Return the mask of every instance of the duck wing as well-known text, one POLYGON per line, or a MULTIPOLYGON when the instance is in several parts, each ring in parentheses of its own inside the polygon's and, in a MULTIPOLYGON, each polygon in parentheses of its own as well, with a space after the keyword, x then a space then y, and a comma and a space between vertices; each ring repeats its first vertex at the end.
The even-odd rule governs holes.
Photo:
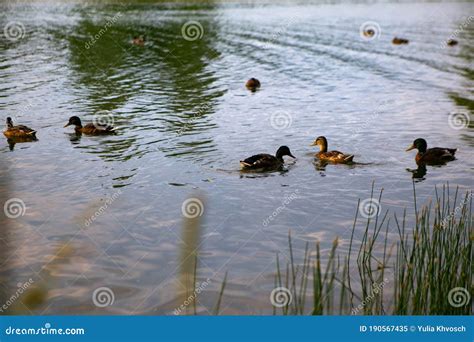
POLYGON ((114 129, 112 126, 99 124, 90 123, 84 126, 83 126, 82 130, 84 133, 95 134, 100 134, 111 133, 115 130, 114 129))
POLYGON ((36 133, 36 131, 24 125, 18 125, 13 127, 14 130, 18 130, 20 132, 28 135, 32 135, 36 133))
POLYGON ((439 157, 440 158, 445 158, 454 157, 455 153, 456 153, 457 149, 447 148, 436 147, 426 150, 428 151, 424 154, 427 154, 439 157))
POLYGON ((339 162, 344 163, 351 162, 354 156, 355 155, 347 155, 339 151, 335 150, 331 151, 320 154, 320 158, 330 160, 335 162, 339 162))
POLYGON ((443 164, 448 161, 451 161, 455 159, 455 153, 457 149, 435 147, 428 149, 424 154, 418 153, 416 159, 417 163, 425 163, 434 165, 439 164, 443 164))
POLYGON ((240 161, 241 166, 245 168, 263 168, 271 166, 275 166, 275 165, 280 163, 280 162, 276 157, 269 154, 257 154, 245 159, 246 160, 240 161))

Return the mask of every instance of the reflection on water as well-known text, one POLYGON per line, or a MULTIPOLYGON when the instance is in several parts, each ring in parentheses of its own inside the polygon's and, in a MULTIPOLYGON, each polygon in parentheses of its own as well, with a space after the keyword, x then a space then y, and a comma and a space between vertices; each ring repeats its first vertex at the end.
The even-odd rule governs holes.
POLYGON ((473 187, 474 157, 472 86, 473 82, 474 30, 470 24, 457 33, 458 46, 445 48, 441 43, 466 21, 474 8, 472 3, 452 3, 328 5, 228 4, 157 4, 146 2, 133 3, 41 4, 1 4, 0 28, 11 22, 22 22, 25 32, 20 40, 0 38, 0 123, 8 116, 38 130, 39 141, 13 144, 5 139, 0 147, 0 198, 20 198, 27 207, 26 215, 9 221, 8 237, 14 253, 1 273, 7 291, 30 277, 48 280, 48 305, 37 312, 54 313, 73 312, 171 314, 177 305, 175 282, 180 270, 182 203, 198 190, 206 195, 197 281, 212 279, 200 301, 199 313, 213 306, 225 271, 229 271, 224 313, 272 313, 267 297, 273 286, 276 251, 285 259, 288 230, 292 230, 295 248, 303 248, 305 242, 321 241, 323 257, 337 235, 344 251, 358 199, 369 198, 371 182, 384 189, 383 211, 400 212, 412 204, 412 179, 416 180, 419 203, 430 200, 435 186, 448 182, 465 190, 473 187), (424 137, 431 145, 458 147, 457 160, 441 167, 416 168, 414 156, 403 151, 417 137, 424 137), (278 171, 264 174, 239 172, 239 160, 257 153, 273 153, 280 145, 288 145, 297 158, 278 171), (326 135, 335 149, 355 153, 355 165, 325 165, 314 159, 314 149, 308 146, 318 135, 326 135), (87 123, 102 117, 118 129, 115 136, 79 136, 62 127, 73 114, 87 123), (111 287, 116 302, 101 309, 90 300, 94 289, 111 287), (383 30, 379 38, 369 41, 360 38, 359 26, 370 19, 378 22, 383 30), (263 83, 257 92, 249 92, 244 82, 254 76, 263 83), (410 38, 410 44, 396 47, 390 43, 394 35, 410 38), (134 35, 146 37, 143 47, 131 44, 134 35), (453 112, 466 121, 450 121, 453 112), (69 253, 57 253, 66 245, 69 253), (194 32, 184 29, 192 24, 194 32))

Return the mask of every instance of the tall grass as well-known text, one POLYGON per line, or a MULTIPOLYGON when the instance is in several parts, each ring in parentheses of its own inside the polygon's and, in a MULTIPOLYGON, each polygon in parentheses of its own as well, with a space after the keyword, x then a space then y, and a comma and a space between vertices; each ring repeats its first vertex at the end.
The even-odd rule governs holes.
MULTIPOLYGON (((307 243, 301 265, 295 263, 291 235, 289 239, 289 262, 282 268, 278 255, 275 285, 289 289, 291 293, 291 300, 284 307, 274 310, 274 314, 295 315, 307 314, 320 315, 330 314, 401 315, 466 315, 471 313, 470 301, 460 306, 452 304, 454 294, 449 292, 457 288, 463 288, 472 294, 472 262, 473 258, 472 241, 472 193, 466 193, 458 203, 458 189, 451 200, 449 185, 443 186, 441 194, 436 188, 435 202, 428 204, 418 211, 414 187, 414 200, 415 215, 412 229, 407 228, 406 209, 401 220, 395 213, 392 218, 395 224, 390 223, 389 213, 366 219, 365 228, 359 242, 356 242, 356 227, 358 220, 358 209, 355 216, 347 255, 342 256, 337 252, 338 238, 334 241, 324 264, 319 242, 311 252, 307 243), (395 225, 398 238, 394 244, 389 244, 388 233, 395 225), (306 305, 309 299, 312 305, 306 305)), ((380 191, 379 201, 383 198, 380 191)))

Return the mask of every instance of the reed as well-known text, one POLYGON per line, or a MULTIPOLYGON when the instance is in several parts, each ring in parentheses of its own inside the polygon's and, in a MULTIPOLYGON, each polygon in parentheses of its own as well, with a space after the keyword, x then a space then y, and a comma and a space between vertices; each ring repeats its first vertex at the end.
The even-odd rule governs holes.
MULTIPOLYGON (((274 314, 293 315, 311 314, 315 315, 348 314, 381 315, 387 314, 398 315, 468 315, 472 311, 468 293, 472 293, 472 261, 473 257, 472 242, 472 193, 467 193, 459 200, 458 188, 451 197, 449 183, 440 192, 436 189, 434 201, 429 203, 418 211, 414 186, 414 223, 411 229, 407 228, 407 214, 406 209, 401 218, 393 214, 391 223, 388 211, 373 218, 367 218, 360 242, 356 242, 356 228, 358 220, 358 209, 355 216, 347 255, 342 256, 337 252, 338 238, 334 242, 324 263, 319 242, 311 252, 306 245, 301 265, 296 263, 293 253, 293 242, 289 235, 289 262, 282 267, 278 256, 275 277, 275 285, 287 287, 291 293, 291 301, 281 308, 274 308, 274 314), (394 244, 389 244, 388 233, 392 227, 396 227, 398 238, 394 244), (311 307, 304 306, 309 297, 312 303, 311 307), (308 283, 312 283, 312 287, 307 287, 308 283), (464 293, 458 289, 465 289, 464 293)), ((378 197, 379 202, 382 197, 382 190, 378 197)))

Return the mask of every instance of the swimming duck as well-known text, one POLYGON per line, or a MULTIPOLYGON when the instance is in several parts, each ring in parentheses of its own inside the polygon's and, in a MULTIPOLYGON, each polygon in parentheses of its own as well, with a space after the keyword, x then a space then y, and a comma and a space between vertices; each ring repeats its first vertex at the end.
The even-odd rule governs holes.
POLYGON ((75 125, 75 132, 80 134, 82 133, 90 135, 94 135, 111 134, 115 133, 114 127, 97 123, 90 123, 83 126, 82 125, 80 118, 76 116, 71 116, 69 122, 63 127, 67 127, 71 125, 75 125))
POLYGON ((352 163, 354 155, 348 155, 338 151, 327 151, 328 147, 327 139, 323 136, 319 136, 310 146, 319 146, 320 150, 316 155, 321 161, 326 161, 334 163, 343 163, 341 164, 352 163))
POLYGON ((2 133, 8 138, 23 138, 32 140, 36 140, 36 131, 26 126, 22 125, 18 125, 14 126, 13 122, 10 116, 6 118, 7 129, 2 133))
POLYGON ((363 31, 363 35, 366 37, 373 37, 375 34, 375 30, 373 29, 367 29, 363 31))
POLYGON ((295 158, 291 153, 289 148, 286 146, 281 146, 277 151, 275 156, 268 154, 260 154, 254 155, 240 162, 242 170, 249 170, 272 169, 277 169, 284 164, 283 156, 289 156, 295 158))
POLYGON ((449 46, 454 46, 458 44, 458 41, 454 39, 448 39, 446 43, 449 46))
POLYGON ((413 144, 406 149, 406 152, 417 148, 418 152, 416 155, 415 160, 418 165, 437 165, 444 164, 455 159, 455 153, 458 149, 436 147, 427 149, 427 143, 423 138, 419 138, 414 140, 413 144))
POLYGON ((145 42, 145 38, 142 36, 134 36, 132 40, 132 44, 135 45, 140 46, 144 46, 145 42))
POLYGON ((260 81, 258 79, 254 78, 250 78, 246 83, 246 87, 249 89, 254 91, 261 86, 260 81))
POLYGON ((409 43, 409 40, 407 39, 395 37, 396 38, 393 38, 392 42, 394 45, 398 45, 407 44, 409 43))

